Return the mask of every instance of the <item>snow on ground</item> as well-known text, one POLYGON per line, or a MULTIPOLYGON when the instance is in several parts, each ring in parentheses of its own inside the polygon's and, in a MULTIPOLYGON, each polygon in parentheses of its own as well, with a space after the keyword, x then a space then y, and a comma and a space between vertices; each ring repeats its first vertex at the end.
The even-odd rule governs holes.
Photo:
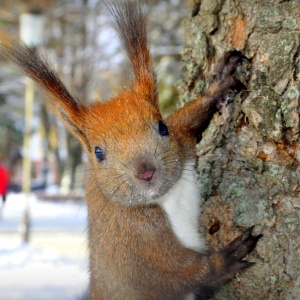
MULTIPOLYGON (((66 202, 54 202, 40 201, 33 195, 31 195, 29 201, 32 226, 32 230, 69 230, 74 231, 83 229, 86 225, 86 208, 82 203, 66 202)), ((7 202, 1 210, 1 220, 0 231, 17 231, 19 228, 21 220, 23 215, 26 202, 25 196, 22 194, 9 194, 7 198, 7 202)))
POLYGON ((22 194, 9 194, 5 207, 0 208, 1 212, 0 223, 0 300, 48 300, 52 299, 65 300, 78 299, 82 296, 88 285, 88 263, 85 243, 86 209, 82 203, 67 202, 57 203, 40 201, 33 196, 30 199, 30 214, 32 223, 31 240, 29 244, 23 244, 18 231, 23 214, 26 201, 22 194))

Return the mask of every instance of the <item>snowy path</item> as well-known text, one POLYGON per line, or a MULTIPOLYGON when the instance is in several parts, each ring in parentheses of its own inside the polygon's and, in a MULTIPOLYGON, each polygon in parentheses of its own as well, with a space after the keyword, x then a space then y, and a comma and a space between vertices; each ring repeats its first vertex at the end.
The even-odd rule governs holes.
POLYGON ((84 205, 70 202, 56 203, 38 201, 34 196, 30 200, 30 207, 32 226, 31 242, 27 245, 22 243, 18 231, 25 205, 25 200, 22 194, 10 194, 7 200, 6 206, 1 209, 0 228, 0 300, 48 300, 53 299, 64 300, 79 299, 86 289, 88 282, 86 242, 85 238, 86 212, 84 205))

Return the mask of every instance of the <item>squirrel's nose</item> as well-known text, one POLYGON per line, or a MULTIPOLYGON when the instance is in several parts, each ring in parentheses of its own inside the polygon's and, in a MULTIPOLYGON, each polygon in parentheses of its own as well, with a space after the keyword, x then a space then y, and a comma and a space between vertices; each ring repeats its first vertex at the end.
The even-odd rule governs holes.
POLYGON ((144 181, 151 181, 156 171, 156 168, 154 164, 148 160, 140 160, 136 168, 135 173, 136 178, 137 178, 144 181))
POLYGON ((141 173, 139 173, 137 177, 142 180, 147 181, 151 181, 156 170, 155 168, 154 168, 150 170, 146 170, 141 173))

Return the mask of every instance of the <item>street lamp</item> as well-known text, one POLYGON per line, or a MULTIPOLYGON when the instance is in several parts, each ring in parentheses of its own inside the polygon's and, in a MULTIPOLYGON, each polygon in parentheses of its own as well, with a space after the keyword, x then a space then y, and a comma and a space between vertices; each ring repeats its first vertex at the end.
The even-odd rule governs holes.
MULTIPOLYGON (((31 136, 33 125, 33 114, 34 92, 34 86, 32 82, 29 78, 26 78, 25 89, 25 109, 24 113, 25 121, 25 125, 23 147, 23 161, 22 184, 22 190, 26 198, 24 213, 21 226, 21 232, 23 240, 26 244, 29 240, 30 228, 30 203, 29 203, 31 187, 31 136)), ((40 10, 36 9, 32 9, 25 13, 21 14, 20 19, 20 40, 35 52, 37 47, 41 45, 43 40, 43 31, 45 19, 40 10)))

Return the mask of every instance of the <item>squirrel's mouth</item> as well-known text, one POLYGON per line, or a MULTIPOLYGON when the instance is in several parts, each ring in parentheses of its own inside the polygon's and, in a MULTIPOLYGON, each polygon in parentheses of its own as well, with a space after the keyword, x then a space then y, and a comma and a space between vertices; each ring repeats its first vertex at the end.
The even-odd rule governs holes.
POLYGON ((155 203, 157 198, 158 199, 161 195, 161 192, 159 188, 152 186, 148 187, 150 188, 146 188, 135 193, 133 192, 127 200, 127 205, 146 205, 155 203))

